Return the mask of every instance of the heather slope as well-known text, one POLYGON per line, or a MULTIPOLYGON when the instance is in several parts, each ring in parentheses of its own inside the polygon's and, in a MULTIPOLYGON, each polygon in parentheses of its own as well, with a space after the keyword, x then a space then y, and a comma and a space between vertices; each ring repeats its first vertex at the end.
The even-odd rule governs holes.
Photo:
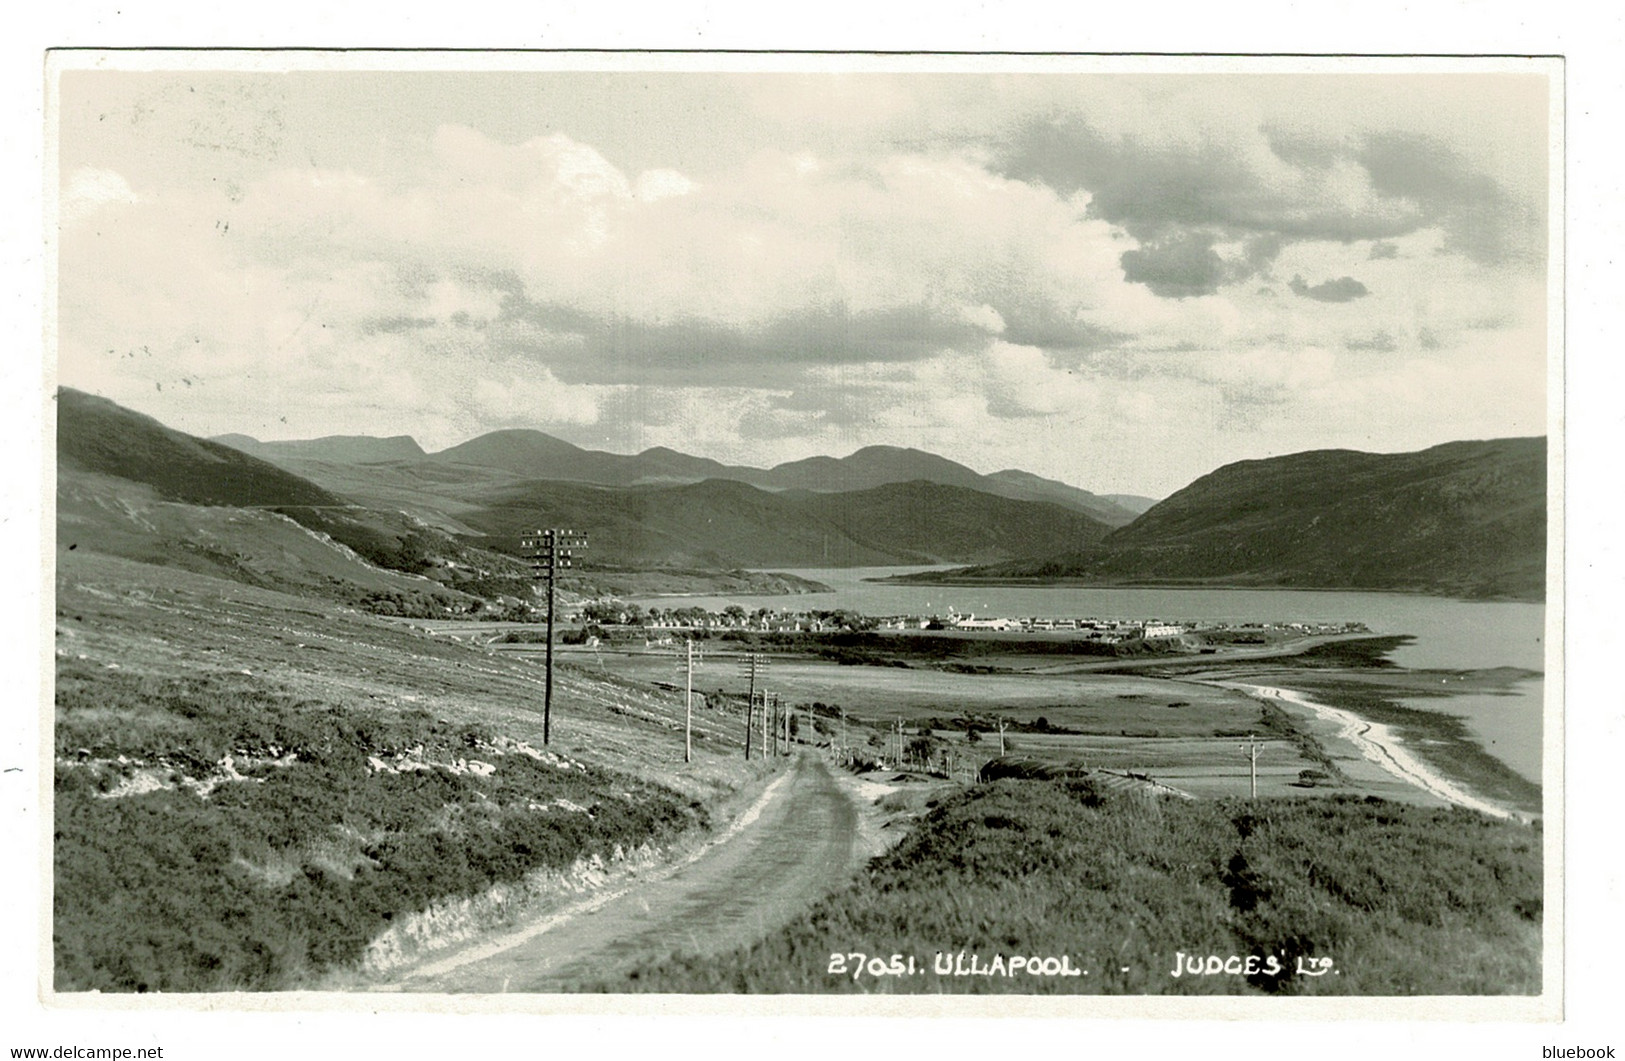
POLYGON ((1543 598, 1545 581, 1546 529, 1546 445, 1544 437, 1453 442, 1414 453, 1378 454, 1341 450, 1315 451, 1228 465, 1204 476, 1106 537, 1098 546, 1041 561, 1005 564, 963 572, 973 578, 1075 578, 1106 581, 1207 583, 1332 588, 1393 589, 1474 597, 1543 598))

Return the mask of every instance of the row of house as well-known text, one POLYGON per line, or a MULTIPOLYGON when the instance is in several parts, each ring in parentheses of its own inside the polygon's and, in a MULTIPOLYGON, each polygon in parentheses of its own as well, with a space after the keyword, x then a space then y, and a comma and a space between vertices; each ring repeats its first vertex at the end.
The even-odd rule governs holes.
MULTIPOLYGON (((1015 632, 1080 631, 1090 638, 1111 642, 1139 639, 1158 640, 1226 630, 1259 631, 1270 629, 1301 635, 1329 634, 1365 631, 1362 623, 1232 623, 1220 621, 1172 621, 1155 618, 1130 618, 980 617, 951 610, 946 617, 897 615, 873 619, 848 612, 758 612, 746 615, 741 608, 717 613, 683 608, 683 614, 648 614, 606 611, 601 603, 590 608, 603 622, 638 625, 656 636, 695 631, 830 632, 848 629, 878 629, 897 632, 936 630, 1015 632)), ((590 621, 593 614, 580 614, 571 618, 590 621)))

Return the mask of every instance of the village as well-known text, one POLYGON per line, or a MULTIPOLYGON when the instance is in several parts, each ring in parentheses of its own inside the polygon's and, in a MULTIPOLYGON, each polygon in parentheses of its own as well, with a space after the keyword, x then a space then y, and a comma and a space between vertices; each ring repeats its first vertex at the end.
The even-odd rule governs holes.
POLYGON ((1367 633, 1369 628, 1362 622, 1236 622, 1129 617, 982 616, 950 610, 946 614, 869 616, 850 610, 797 610, 760 608, 752 612, 734 604, 715 612, 698 607, 650 608, 610 600, 586 604, 568 615, 567 620, 586 626, 641 627, 650 646, 667 643, 672 637, 737 633, 835 633, 844 632, 1028 634, 1059 635, 1106 644, 1177 639, 1190 635, 1208 641, 1248 644, 1301 637, 1367 633))

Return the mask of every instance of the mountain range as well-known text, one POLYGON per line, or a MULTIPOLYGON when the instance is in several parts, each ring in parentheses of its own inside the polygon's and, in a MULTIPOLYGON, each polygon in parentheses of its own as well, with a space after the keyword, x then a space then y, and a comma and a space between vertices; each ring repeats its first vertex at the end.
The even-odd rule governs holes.
POLYGON ((239 435, 211 441, 184 434, 111 402, 64 388, 58 394, 59 524, 128 555, 228 568, 290 550, 277 526, 292 526, 351 553, 374 580, 389 573, 446 580, 506 566, 505 578, 522 578, 516 538, 537 526, 568 526, 589 535, 588 564, 633 569, 968 564, 954 579, 1392 589, 1475 597, 1543 598, 1546 554, 1546 445, 1543 437, 1457 442, 1401 455, 1324 450, 1225 465, 1134 517, 1144 498, 1109 499, 1014 469, 985 476, 932 453, 872 446, 844 458, 813 458, 766 469, 737 468, 661 448, 624 456, 587 450, 536 431, 500 431, 430 455, 409 438, 341 437, 263 444, 239 435), (262 536, 251 549, 232 538, 245 526, 262 536), (1113 522, 1089 512, 1109 504, 1113 522))
MULTIPOLYGON (((354 458, 400 448, 400 442, 341 436, 270 447, 265 460, 220 441, 195 438, 101 398, 64 388, 58 394, 59 483, 80 492, 91 482, 139 486, 158 503, 205 508, 232 506, 269 514, 331 539, 377 567, 419 574, 450 558, 455 570, 463 545, 515 552, 519 536, 538 526, 569 526, 591 536, 593 563, 626 567, 777 567, 975 563, 1078 549, 1104 537, 1111 527, 1074 508, 1054 502, 1012 499, 961 486, 917 479, 839 491, 784 487, 773 491, 727 477, 616 486, 558 478, 522 478, 546 454, 563 455, 566 471, 613 476, 616 464, 645 471, 659 460, 688 475, 700 460, 662 450, 632 458, 586 451, 537 432, 499 432, 445 452, 412 460, 367 461, 354 458)), ((858 461, 873 480, 912 461, 973 477, 975 473, 927 453, 875 450, 858 461)), ((101 513, 130 512, 128 489, 118 503, 101 504, 101 513)), ((196 520, 217 523, 216 514, 193 511, 196 520)), ((780 475, 780 482, 800 482, 793 470, 780 475)))
POLYGON ((242 433, 214 436, 213 440, 254 456, 269 460, 299 458, 337 461, 347 463, 371 463, 421 458, 427 455, 414 439, 405 435, 386 437, 335 435, 315 439, 262 442, 242 433))
POLYGON ((266 443, 238 434, 216 436, 213 440, 294 468, 308 468, 303 462, 317 461, 332 464, 368 464, 418 460, 434 464, 474 468, 484 475, 496 470, 519 478, 625 487, 696 483, 708 480, 731 480, 769 491, 800 490, 833 493, 918 481, 960 487, 1006 499, 1059 504, 1112 527, 1129 524, 1142 509, 1139 498, 1110 499, 1059 481, 1012 469, 984 475, 946 458, 917 449, 871 445, 842 458, 815 456, 765 469, 731 465, 658 446, 632 456, 585 449, 535 429, 507 429, 488 433, 428 455, 408 436, 377 440, 350 436, 266 443))

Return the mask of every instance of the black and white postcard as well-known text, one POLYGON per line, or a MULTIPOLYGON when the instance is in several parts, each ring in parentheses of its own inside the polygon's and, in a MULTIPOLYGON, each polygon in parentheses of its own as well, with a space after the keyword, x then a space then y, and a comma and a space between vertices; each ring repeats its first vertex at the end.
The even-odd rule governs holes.
POLYGON ((1554 1021, 1566 994, 1564 824, 1564 63, 1558 58, 627 52, 165 51, 62 49, 47 57, 44 654, 39 992, 68 1012, 359 1010, 409 1014, 785 1014, 1554 1021))

